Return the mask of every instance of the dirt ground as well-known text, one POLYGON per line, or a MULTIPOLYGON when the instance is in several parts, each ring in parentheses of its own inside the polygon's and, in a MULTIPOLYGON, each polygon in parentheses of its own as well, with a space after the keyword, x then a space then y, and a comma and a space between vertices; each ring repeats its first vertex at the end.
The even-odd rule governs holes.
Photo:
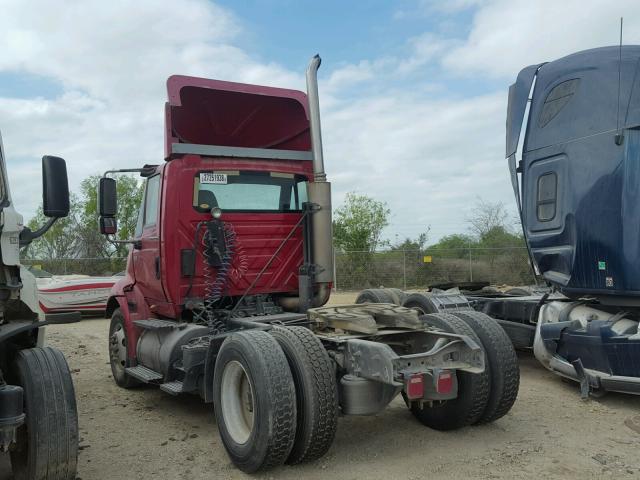
MULTIPOLYGON (((372 479, 549 478, 553 479, 640 478, 640 398, 616 394, 583 402, 575 385, 565 383, 538 365, 531 354, 519 353, 522 378, 518 400, 510 413, 494 424, 467 428, 447 433, 430 430, 416 422, 399 399, 380 414, 372 417, 344 417, 340 419, 336 440, 327 456, 311 464, 281 468, 254 477, 264 479, 372 479)), ((108 319, 85 319, 80 324, 49 327, 47 342, 64 350, 73 372, 78 401, 81 440, 78 478, 83 480, 210 479, 241 479, 250 477, 235 469, 229 460, 219 439, 212 409, 194 396, 171 397, 155 388, 119 389, 112 380, 108 363, 107 342, 108 319)), ((10 479, 7 456, 0 456, 0 480, 10 479)), ((353 298, 347 295, 333 296, 332 303, 349 303, 353 298)))

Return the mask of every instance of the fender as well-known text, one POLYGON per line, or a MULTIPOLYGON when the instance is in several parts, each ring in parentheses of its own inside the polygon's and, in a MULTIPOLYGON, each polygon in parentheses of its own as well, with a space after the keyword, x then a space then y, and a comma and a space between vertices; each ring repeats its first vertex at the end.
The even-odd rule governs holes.
POLYGON ((136 351, 138 339, 140 335, 140 329, 133 324, 133 320, 156 318, 156 316, 151 312, 147 303, 139 288, 135 285, 135 280, 127 273, 124 278, 114 284, 107 302, 106 316, 111 317, 116 308, 120 308, 124 318, 124 327, 126 331, 129 342, 127 346, 128 354, 131 359, 136 359, 137 355, 136 351))
POLYGON ((23 321, 14 321, 4 325, 0 329, 0 343, 20 334, 36 329, 44 330, 42 327, 49 325, 59 324, 78 323, 82 319, 80 312, 63 312, 59 313, 47 314, 44 321, 33 321, 29 320, 23 321))

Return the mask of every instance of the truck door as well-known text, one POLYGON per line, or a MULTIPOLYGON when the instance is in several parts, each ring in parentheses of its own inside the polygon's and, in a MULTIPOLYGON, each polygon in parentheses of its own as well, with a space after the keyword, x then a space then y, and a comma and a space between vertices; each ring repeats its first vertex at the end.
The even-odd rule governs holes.
POLYGON ((161 191, 160 186, 161 174, 157 174, 147 179, 136 232, 137 242, 133 248, 133 258, 136 284, 146 299, 157 302, 165 302, 166 300, 161 280, 160 243, 160 229, 159 220, 160 198, 161 191))

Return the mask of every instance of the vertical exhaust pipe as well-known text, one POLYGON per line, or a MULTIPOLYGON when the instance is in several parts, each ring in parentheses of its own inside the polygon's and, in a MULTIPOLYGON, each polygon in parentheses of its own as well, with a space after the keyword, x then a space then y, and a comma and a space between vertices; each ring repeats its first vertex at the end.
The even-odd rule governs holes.
MULTIPOLYGON (((310 202, 318 205, 321 208, 312 215, 312 230, 311 235, 313 263, 316 265, 315 280, 321 290, 327 288, 329 283, 333 282, 332 214, 331 205, 331 183, 327 182, 324 166, 321 131, 317 73, 322 60, 318 54, 311 59, 306 72, 307 94, 309 105, 309 118, 313 159, 314 181, 308 184, 308 196, 310 202)), ((323 304, 329 299, 327 294, 321 304, 323 304)))
POLYGON ((311 142, 312 146, 313 163, 315 182, 326 182, 326 174, 324 170, 324 164, 322 143, 320 117, 319 100, 317 76, 317 72, 321 62, 321 57, 317 54, 311 59, 306 72, 307 94, 309 106, 311 142))

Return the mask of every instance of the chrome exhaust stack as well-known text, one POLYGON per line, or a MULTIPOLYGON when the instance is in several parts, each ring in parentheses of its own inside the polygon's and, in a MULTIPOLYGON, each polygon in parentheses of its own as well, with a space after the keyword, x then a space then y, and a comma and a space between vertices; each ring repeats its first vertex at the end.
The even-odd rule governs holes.
MULTIPOLYGON (((324 167, 321 130, 317 72, 322 60, 319 55, 315 55, 311 60, 306 72, 307 94, 309 106, 309 118, 313 159, 314 181, 308 184, 308 197, 310 202, 319 206, 319 210, 313 213, 311 221, 312 225, 311 239, 313 263, 316 267, 315 282, 319 284, 333 283, 332 213, 331 208, 331 183, 327 182, 324 167)), ((325 302, 329 299, 327 294, 325 302)))
POLYGON ((321 63, 321 57, 317 54, 311 59, 306 72, 307 93, 309 108, 309 117, 313 160, 314 176, 316 182, 322 182, 326 181, 326 174, 324 170, 324 164, 322 144, 320 116, 317 72, 321 63))

